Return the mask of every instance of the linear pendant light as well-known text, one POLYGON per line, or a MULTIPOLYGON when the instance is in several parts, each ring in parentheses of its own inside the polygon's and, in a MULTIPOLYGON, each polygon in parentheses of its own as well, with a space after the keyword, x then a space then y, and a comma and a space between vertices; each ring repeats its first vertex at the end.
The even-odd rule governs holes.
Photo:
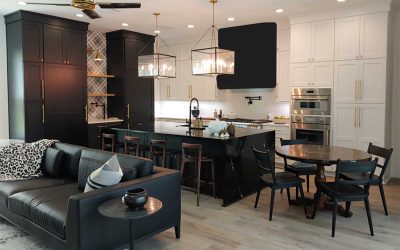
POLYGON ((162 78, 176 78, 176 56, 164 53, 160 53, 160 41, 162 44, 163 49, 169 49, 169 51, 172 51, 159 35, 160 31, 158 29, 158 17, 161 13, 153 13, 156 20, 155 38, 148 43, 139 53, 138 60, 138 76, 145 78, 153 78, 157 79, 162 78), (146 53, 146 47, 154 41, 154 49, 155 51, 154 54, 152 49, 150 53, 146 53))
POLYGON ((192 70, 193 75, 207 76, 226 75, 234 75, 235 53, 233 50, 222 49, 217 46, 216 37, 216 33, 218 30, 215 25, 215 5, 217 2, 217 0, 210 0, 210 3, 212 3, 213 9, 213 16, 212 25, 207 31, 193 47, 191 52, 192 70), (205 45, 205 48, 199 49, 194 49, 211 30, 211 46, 209 47, 205 45))

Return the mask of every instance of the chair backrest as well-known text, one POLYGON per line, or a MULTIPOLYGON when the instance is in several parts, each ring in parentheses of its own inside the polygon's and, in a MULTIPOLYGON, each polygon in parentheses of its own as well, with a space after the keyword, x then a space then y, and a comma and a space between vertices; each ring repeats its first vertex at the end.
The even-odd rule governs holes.
POLYGON ((381 172, 379 176, 379 179, 382 180, 388 165, 393 151, 393 148, 388 149, 384 148, 374 145, 371 143, 369 143, 368 151, 367 152, 372 155, 380 157, 384 159, 384 161, 383 165, 382 165, 378 163, 377 166, 377 167, 381 168, 381 172))
POLYGON ((115 141, 115 134, 112 134, 102 133, 102 150, 105 150, 107 145, 107 147, 111 147, 111 151, 114 151, 115 141), (109 142, 111 143, 108 143, 109 142))
POLYGON ((129 155, 130 150, 129 147, 130 145, 134 145, 135 153, 136 156, 139 156, 140 144, 140 138, 138 137, 128 136, 124 136, 124 153, 128 155, 129 155))
POLYGON ((275 173, 275 164, 274 166, 271 156, 275 153, 272 150, 262 151, 256 149, 253 145, 252 148, 255 158, 260 174, 260 175, 269 173, 272 174, 274 184, 276 182, 275 173))
POLYGON ((202 150, 202 145, 200 144, 194 144, 186 143, 182 143, 182 155, 185 156, 187 152, 194 153, 194 154, 198 154, 198 157, 201 158, 202 150))
POLYGON ((371 161, 363 161, 359 162, 349 161, 341 161, 340 158, 337 162, 337 166, 335 176, 335 191, 337 194, 337 191, 339 184, 344 184, 357 185, 364 186, 366 192, 368 192, 376 167, 379 158, 375 158, 375 160, 371 161), (343 175, 350 174, 357 174, 361 177, 359 179, 353 177, 351 180, 341 178, 342 173, 343 175))
POLYGON ((308 140, 306 139, 297 139, 287 140, 280 138, 281 146, 292 145, 308 144, 308 140))
POLYGON ((152 156, 153 152, 153 151, 158 150, 162 150, 164 155, 165 153, 166 155, 166 149, 167 141, 165 140, 161 140, 151 139, 150 144, 150 152, 152 156))

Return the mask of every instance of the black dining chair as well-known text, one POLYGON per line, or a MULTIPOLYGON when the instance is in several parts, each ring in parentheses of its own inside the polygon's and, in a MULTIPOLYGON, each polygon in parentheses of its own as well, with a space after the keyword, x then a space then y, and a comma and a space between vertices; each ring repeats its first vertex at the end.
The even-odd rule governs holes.
POLYGON ((314 219, 318 208, 321 195, 321 193, 325 193, 333 202, 332 215, 332 232, 331 236, 335 237, 336 218, 338 202, 346 202, 346 212, 349 212, 351 203, 353 201, 364 201, 367 213, 371 236, 374 236, 369 200, 369 190, 378 160, 378 157, 374 161, 360 162, 354 162, 338 160, 334 182, 317 182, 317 192, 315 196, 315 202, 313 212, 310 218, 314 219), (358 174, 362 177, 349 180, 341 178, 345 174, 358 174), (368 175, 368 178, 363 177, 368 175))
POLYGON ((275 152, 271 150, 263 151, 258 151, 254 146, 252 147, 259 171, 259 180, 256 199, 254 207, 257 208, 259 198, 261 191, 265 186, 271 188, 271 197, 269 215, 269 219, 271 222, 273 213, 275 190, 278 189, 287 189, 287 194, 290 203, 290 193, 289 188, 294 187, 299 188, 301 195, 301 199, 303 203, 305 214, 307 214, 307 211, 304 198, 304 194, 302 186, 304 180, 289 172, 275 172, 275 166, 272 160, 272 156, 273 156, 275 152))
MULTIPOLYGON (((304 175, 306 176, 307 186, 307 192, 309 192, 310 180, 310 175, 316 175, 317 171, 317 169, 316 165, 307 163, 299 162, 295 162, 291 164, 288 164, 288 162, 286 158, 284 158, 284 165, 285 171, 291 172, 292 173, 299 177, 300 176, 304 175)), ((306 139, 299 139, 287 140, 280 138, 281 146, 292 145, 308 144, 308 140, 306 139)), ((298 189, 296 189, 296 198, 298 198, 298 189)), ((281 193, 284 192, 282 188, 281 193)))
MULTIPOLYGON (((371 185, 378 186, 379 186, 380 193, 384 209, 385 215, 388 216, 388 212, 386 202, 384 191, 383 182, 383 177, 384 175, 390 160, 393 150, 393 148, 388 149, 373 145, 372 143, 369 143, 368 149, 367 151, 369 154, 383 158, 384 162, 382 166, 379 162, 376 167, 381 169, 381 171, 379 175, 374 175, 371 182, 371 185)), ((351 173, 347 173, 349 174, 342 174, 341 177, 348 180, 358 179, 364 177, 364 178, 368 178, 368 176, 363 176, 359 174, 351 173)))

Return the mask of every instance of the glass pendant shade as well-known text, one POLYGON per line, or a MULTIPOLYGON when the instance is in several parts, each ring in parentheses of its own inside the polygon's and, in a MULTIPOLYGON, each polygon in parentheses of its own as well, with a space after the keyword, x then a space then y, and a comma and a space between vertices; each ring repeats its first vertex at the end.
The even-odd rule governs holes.
POLYGON ((198 49, 192 50, 192 75, 207 75, 234 74, 235 51, 217 48, 219 47, 212 47, 210 48, 198 49))
POLYGON ((138 76, 145 78, 176 78, 176 56, 165 53, 160 53, 160 42, 164 43, 163 44, 162 48, 170 48, 166 44, 160 37, 158 34, 159 32, 157 28, 157 17, 161 14, 157 13, 153 13, 156 17, 156 29, 155 31, 156 35, 154 41, 154 47, 155 53, 148 54, 144 53, 139 53, 138 60, 138 76))

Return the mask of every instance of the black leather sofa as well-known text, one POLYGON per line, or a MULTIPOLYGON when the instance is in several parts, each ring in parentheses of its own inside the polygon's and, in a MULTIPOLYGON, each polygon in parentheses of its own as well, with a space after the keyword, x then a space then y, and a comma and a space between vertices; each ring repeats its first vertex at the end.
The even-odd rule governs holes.
POLYGON ((110 219, 99 214, 98 207, 103 202, 112 198, 122 197, 127 189, 138 187, 145 187, 150 195, 159 199, 163 202, 163 207, 160 212, 146 219, 140 219, 135 222, 134 231, 135 240, 146 238, 173 227, 177 238, 180 237, 181 203, 180 182, 180 175, 178 171, 154 167, 152 161, 147 159, 122 155, 117 155, 124 173, 123 180, 118 184, 89 192, 83 193, 87 175, 99 167, 113 155, 109 152, 94 150, 62 143, 55 143, 52 147, 47 149, 42 166, 44 176, 37 179, 18 181, 0 182, 0 216, 29 233, 38 237, 55 249, 86 249, 90 250, 103 249, 114 249, 129 243, 129 226, 127 221, 110 219))

